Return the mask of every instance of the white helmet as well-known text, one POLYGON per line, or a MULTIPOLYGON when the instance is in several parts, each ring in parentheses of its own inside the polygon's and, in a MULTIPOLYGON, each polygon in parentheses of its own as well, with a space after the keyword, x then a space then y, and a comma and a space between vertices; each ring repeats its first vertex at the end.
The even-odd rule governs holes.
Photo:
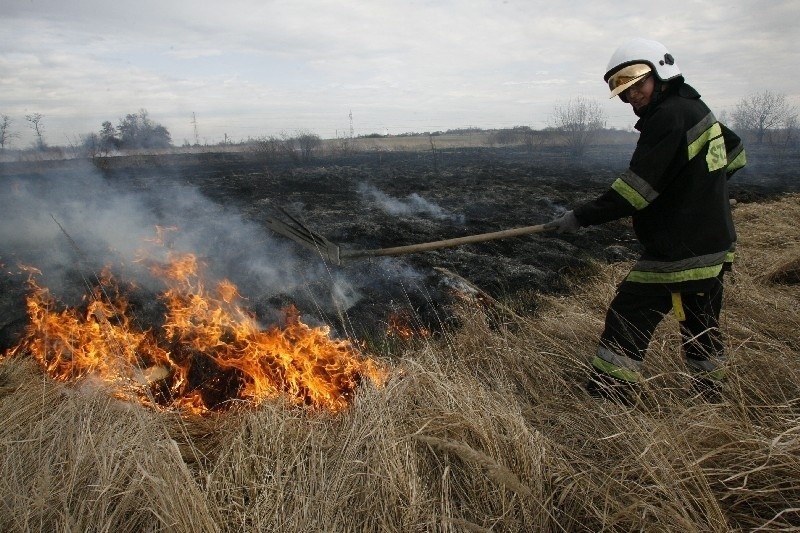
POLYGON ((667 81, 682 76, 681 72, 674 59, 665 46, 659 42, 640 38, 636 38, 620 46, 614 53, 609 61, 604 79, 609 85, 612 98, 619 94, 651 72, 655 72, 656 76, 662 81, 667 81))

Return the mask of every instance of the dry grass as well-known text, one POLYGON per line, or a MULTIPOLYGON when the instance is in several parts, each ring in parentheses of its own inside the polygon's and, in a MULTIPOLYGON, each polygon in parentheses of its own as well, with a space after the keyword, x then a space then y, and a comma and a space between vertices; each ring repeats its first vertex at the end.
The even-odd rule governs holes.
POLYGON ((588 398, 581 389, 607 304, 627 265, 605 266, 571 297, 546 298, 537 316, 521 318, 508 313, 493 315, 466 304, 461 314, 463 327, 440 341, 428 341, 404 353, 385 388, 362 388, 352 408, 337 415, 310 412, 277 403, 203 419, 185 419, 112 400, 105 390, 89 383, 68 387, 51 382, 29 363, 13 359, 0 365, 0 488, 0 531, 632 531, 707 531, 800 529, 800 287, 774 275, 786 257, 795 257, 800 236, 800 196, 790 196, 776 203, 738 205, 735 212, 740 236, 739 263, 728 283, 723 321, 732 369, 724 402, 711 405, 691 395, 677 345, 676 324, 667 318, 657 333, 644 370, 649 377, 641 403, 629 409, 588 398))

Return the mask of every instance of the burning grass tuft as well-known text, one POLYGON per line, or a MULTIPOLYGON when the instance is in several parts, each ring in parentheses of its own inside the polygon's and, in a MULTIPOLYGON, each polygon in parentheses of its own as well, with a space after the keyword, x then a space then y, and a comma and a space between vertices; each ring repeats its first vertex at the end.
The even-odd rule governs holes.
POLYGON ((641 402, 631 408, 589 398, 581 389, 606 308, 628 264, 603 265, 569 296, 538 297, 536 316, 522 317, 503 308, 463 304, 458 331, 411 343, 393 363, 383 389, 365 382, 347 409, 331 413, 276 400, 207 417, 187 419, 120 401, 90 384, 71 388, 44 377, 29 361, 14 358, 0 363, 0 441, 4 452, 0 467, 0 530, 227 531, 477 531, 637 530, 682 531, 786 530, 800 528, 800 338, 800 285, 776 283, 765 275, 800 236, 791 221, 800 219, 800 196, 789 196, 768 204, 739 204, 734 212, 740 237, 737 270, 727 281, 723 326, 732 369, 722 402, 710 403, 692 393, 678 347, 677 324, 668 317, 658 330, 643 370, 647 377, 641 402))

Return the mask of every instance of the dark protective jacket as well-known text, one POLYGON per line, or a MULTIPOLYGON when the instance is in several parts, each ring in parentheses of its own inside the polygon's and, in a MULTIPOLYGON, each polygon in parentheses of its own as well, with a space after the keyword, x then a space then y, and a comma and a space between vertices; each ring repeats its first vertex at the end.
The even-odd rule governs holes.
POLYGON ((634 126, 641 133, 628 169, 613 182, 609 190, 596 199, 574 208, 575 215, 583 226, 594 225, 632 215, 633 228, 645 252, 627 276, 626 281, 640 283, 657 283, 678 286, 717 277, 725 263, 731 261, 736 238, 729 202, 727 180, 734 172, 745 165, 745 154, 740 138, 718 121, 694 89, 680 79, 666 85, 663 91, 656 94, 634 126))

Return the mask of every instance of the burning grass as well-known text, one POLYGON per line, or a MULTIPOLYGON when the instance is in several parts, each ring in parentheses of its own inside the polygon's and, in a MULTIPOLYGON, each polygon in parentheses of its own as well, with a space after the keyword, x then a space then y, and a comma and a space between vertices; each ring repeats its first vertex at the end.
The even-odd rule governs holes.
POLYGON ((5 450, 0 465, 0 530, 338 531, 463 531, 638 530, 681 531, 784 530, 800 527, 800 308, 800 287, 764 276, 799 239, 800 197, 795 195, 767 204, 739 204, 735 212, 740 237, 738 266, 728 281, 723 321, 731 364, 729 385, 722 403, 710 404, 692 395, 677 346, 676 324, 668 318, 657 333, 643 373, 649 377, 641 403, 629 409, 588 398, 581 389, 607 304, 628 265, 598 266, 598 273, 567 297, 541 297, 537 315, 521 318, 512 309, 526 307, 522 301, 487 308, 464 302, 458 331, 413 343, 393 367, 383 389, 364 382, 349 407, 336 413, 295 405, 284 397, 261 403, 257 409, 230 411, 200 418, 179 416, 115 399, 89 381, 72 388, 45 378, 29 360, 14 358, 0 364, 0 442, 5 450))
POLYGON ((247 400, 250 405, 285 394, 293 403, 338 411, 348 406, 359 383, 366 377, 380 383, 386 373, 371 360, 363 357, 349 341, 330 338, 328 327, 311 327, 301 321, 298 311, 293 307, 285 309, 285 325, 262 328, 254 316, 241 306, 238 288, 228 280, 220 280, 213 289, 207 289, 196 257, 190 253, 171 254, 165 263, 149 261, 149 271, 168 284, 159 298, 165 304, 165 320, 159 332, 139 328, 128 312, 129 302, 126 293, 107 268, 98 278, 84 306, 61 309, 49 292, 38 285, 34 276, 38 271, 31 267, 30 292, 27 301, 30 323, 22 340, 6 353, 5 357, 31 355, 51 377, 59 381, 76 381, 87 377, 105 382, 119 398, 136 398, 151 406, 174 407, 198 413, 228 407, 237 400, 247 400))

